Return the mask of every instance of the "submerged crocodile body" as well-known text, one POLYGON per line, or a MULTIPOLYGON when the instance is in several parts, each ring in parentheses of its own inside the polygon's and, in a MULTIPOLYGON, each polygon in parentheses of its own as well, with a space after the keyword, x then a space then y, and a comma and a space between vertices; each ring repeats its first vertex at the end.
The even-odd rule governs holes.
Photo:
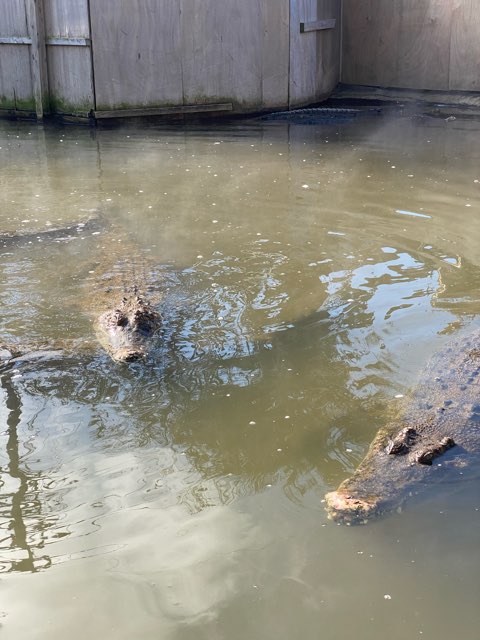
POLYGON ((0 249, 7 249, 11 247, 22 248, 39 243, 51 241, 69 241, 86 233, 98 233, 104 228, 105 223, 101 215, 95 215, 87 218, 78 222, 63 226, 51 226, 34 231, 28 231, 12 233, 8 233, 0 232, 0 249))
POLYGON ((161 328, 161 319, 160 315, 149 302, 139 295, 135 289, 131 294, 124 296, 118 305, 100 315, 96 322, 96 331, 99 341, 114 360, 121 362, 130 362, 144 358, 148 353, 154 336, 161 328))
MULTIPOLYGON (((98 246, 100 258, 92 271, 88 265, 88 273, 96 275, 86 277, 84 290, 85 294, 81 296, 82 308, 91 312, 95 319, 94 323, 97 340, 115 361, 128 362, 141 359, 146 356, 154 342, 153 338, 161 326, 161 317, 154 307, 139 291, 148 289, 148 274, 151 269, 147 268, 144 259, 128 241, 117 235, 115 244, 110 243, 106 251, 104 238, 98 246)), ((71 225, 62 227, 50 227, 36 231, 12 234, 0 233, 0 249, 6 249, 11 246, 23 248, 38 242, 49 241, 68 241, 88 232, 96 236, 103 228, 103 220, 99 215, 71 225)), ((55 345, 21 343, 23 344, 0 344, 0 365, 28 356, 33 357, 34 352, 47 353, 53 349, 59 352, 82 351, 91 347, 89 341, 67 336, 63 340, 55 340, 55 345)))
POLYGON ((326 509, 331 519, 348 524, 364 523, 374 517, 398 508, 408 496, 419 491, 434 479, 440 479, 447 474, 458 474, 480 459, 480 329, 459 338, 432 358, 424 371, 420 381, 397 418, 380 430, 372 443, 366 456, 352 476, 341 483, 337 490, 325 495, 326 509))

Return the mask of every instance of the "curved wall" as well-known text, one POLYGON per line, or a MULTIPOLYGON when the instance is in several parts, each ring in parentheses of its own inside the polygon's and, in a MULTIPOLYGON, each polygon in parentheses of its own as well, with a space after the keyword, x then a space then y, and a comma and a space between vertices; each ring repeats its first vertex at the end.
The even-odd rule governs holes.
POLYGON ((231 110, 236 113, 286 108, 317 102, 329 94, 339 81, 341 0, 150 0, 52 0, 9 0, 7 13, 0 14, 0 54, 6 62, 0 74, 0 109, 40 111, 84 115, 93 112, 96 117, 204 110, 231 110), (18 89, 20 73, 22 92, 18 89))

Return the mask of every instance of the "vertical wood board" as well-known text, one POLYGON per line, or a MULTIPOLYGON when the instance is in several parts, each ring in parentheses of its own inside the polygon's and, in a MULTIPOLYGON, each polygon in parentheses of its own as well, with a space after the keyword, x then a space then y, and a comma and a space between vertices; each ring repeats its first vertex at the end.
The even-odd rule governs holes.
POLYGON ((450 39, 452 11, 452 3, 444 0, 403 0, 399 3, 400 11, 400 21, 398 27, 398 61, 395 85, 420 89, 439 89, 448 88, 449 81, 450 39))
MULTIPOLYGON (((55 44, 47 46, 47 54, 50 98, 53 109, 56 113, 64 113, 85 115, 95 107, 94 98, 91 50, 89 46, 72 46, 55 44)), ((48 37, 69 38, 90 38, 89 9, 87 0, 44 0, 46 33, 48 37)))
POLYGON ((317 53, 318 69, 317 73, 318 91, 322 98, 331 93, 339 82, 340 78, 340 67, 342 30, 341 17, 341 0, 318 0, 317 13, 320 19, 326 19, 331 18, 335 19, 335 28, 317 32, 317 53))
POLYGON ((262 45, 263 31, 262 0, 224 0, 220 3, 216 0, 181 0, 181 26, 182 40, 181 47, 184 100, 186 104, 226 101, 234 99, 246 105, 260 105, 262 100, 262 45))
POLYGON ((339 78, 339 66, 341 35, 341 0, 290 0, 290 107, 297 106, 318 101, 331 92, 338 82, 339 78), (300 23, 312 22, 335 17, 336 23, 335 29, 319 31, 300 32, 300 23))
POLYGON ((123 109, 175 105, 233 102, 241 109, 259 109, 267 106, 286 106, 288 98, 288 67, 289 63, 288 0, 280 0, 273 5, 263 0, 225 0, 219 4, 217 0, 113 0, 107 5, 100 0, 91 0, 92 43, 95 72, 95 86, 98 110, 123 109))
POLYGON ((78 37, 89 38, 90 34, 88 4, 88 0, 43 0, 45 9, 45 25, 47 36, 68 37, 78 37))
POLYGON ((478 0, 466 0, 457 4, 453 11, 451 37, 450 66, 449 90, 480 91, 480 8, 478 0))
POLYGON ((23 109, 34 110, 34 102, 32 88, 30 69, 30 58, 28 46, 9 45, 0 45, 0 109, 6 108, 11 109, 23 109))
POLYGON ((48 111, 48 83, 46 53, 45 42, 45 23, 42 0, 25 0, 28 32, 31 39, 31 44, 29 48, 30 56, 30 64, 33 94, 35 101, 37 118, 42 119, 45 111, 48 111))
POLYGON ((49 78, 49 92, 52 109, 55 113, 66 114, 73 114, 85 116, 94 108, 94 101, 91 56, 89 47, 51 46, 47 50, 47 54, 49 78))
POLYGON ((109 0, 108 5, 102 0, 90 0, 91 23, 96 101, 96 109, 105 109, 154 106, 160 104, 181 104, 183 99, 180 20, 180 6, 178 0, 109 0))
MULTIPOLYGON (((34 100, 31 76, 30 59, 30 45, 20 45, 0 44, 0 108, 34 111, 34 100)), ((29 37, 25 0, 0 0, 0 35, 7 37, 29 37)))
POLYGON ((273 3, 269 2, 262 2, 262 22, 261 27, 263 32, 261 35, 262 49, 261 53, 262 61, 262 108, 288 107, 290 50, 290 0, 277 0, 273 3))
POLYGON ((480 89, 480 16, 478 0, 390 0, 386 2, 382 0, 344 0, 343 11, 343 21, 342 82, 349 84, 360 84, 377 86, 437 90, 458 90, 471 91, 480 89))
POLYGON ((365 0, 361 2, 354 0, 343 0, 343 37, 342 70, 341 78, 343 82, 351 84, 366 84, 382 86, 393 86, 389 79, 396 76, 397 72, 398 52, 398 28, 400 21, 398 1, 394 0, 383 2, 379 0, 365 0))
POLYGON ((317 44, 316 33, 300 34, 300 22, 307 22, 314 21, 320 18, 317 14, 317 0, 290 0, 290 67, 289 90, 289 102, 290 106, 302 105, 309 101, 315 101, 316 89, 317 59, 316 60, 317 44))
POLYGON ((27 21, 25 5, 25 0, 0 0, 0 36, 27 36, 27 21))

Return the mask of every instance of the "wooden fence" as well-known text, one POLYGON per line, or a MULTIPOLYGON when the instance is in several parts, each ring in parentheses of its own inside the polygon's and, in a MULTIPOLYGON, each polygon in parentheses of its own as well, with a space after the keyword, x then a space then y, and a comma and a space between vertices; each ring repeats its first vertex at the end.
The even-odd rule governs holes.
POLYGON ((44 112, 101 117, 205 111, 247 112, 296 107, 321 101, 332 92, 339 80, 347 84, 449 91, 480 91, 480 0, 107 0, 0 0, 0 112, 35 113, 40 119, 44 112))
POLYGON ((0 0, 0 108, 21 112, 34 112, 41 118, 44 112, 88 113, 93 105, 93 81, 91 62, 88 0, 0 0))
POLYGON ((350 84, 419 89, 473 91, 480 91, 480 0, 343 0, 343 29, 342 82, 350 84))
POLYGON ((40 119, 47 112, 85 116, 93 113, 97 118, 121 115, 157 114, 175 112, 231 110, 241 112, 293 107, 319 101, 330 93, 338 82, 340 73, 341 0, 141 0, 0 0, 0 110, 36 113, 40 119))

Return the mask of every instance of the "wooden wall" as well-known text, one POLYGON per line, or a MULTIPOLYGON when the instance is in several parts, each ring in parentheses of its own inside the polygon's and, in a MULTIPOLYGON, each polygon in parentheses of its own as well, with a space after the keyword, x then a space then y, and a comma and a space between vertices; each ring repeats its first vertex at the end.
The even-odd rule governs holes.
POLYGON ((480 91, 480 8, 478 0, 343 0, 343 42, 341 79, 343 83, 389 87, 444 90, 480 91))
POLYGON ((86 115, 94 106, 89 27, 88 0, 0 0, 0 108, 21 112, 36 112, 39 117, 50 111, 86 115))
POLYGON ((480 0, 291 0, 94 0, 0 0, 0 109, 35 111, 41 116, 43 110, 84 115, 94 110, 98 117, 131 109, 197 108, 222 105, 238 112, 290 108, 320 101, 331 93, 340 78, 343 83, 418 89, 480 91, 480 0), (300 29, 300 24, 316 25, 330 19, 329 28, 300 29))
POLYGON ((341 0, 163 0, 66 0, 0 0, 0 109, 35 110, 41 115, 41 103, 53 112, 86 115, 93 110, 97 116, 128 114, 128 110, 157 110, 222 105, 238 112, 256 111, 302 105, 318 101, 329 94, 338 82, 341 32, 340 17, 341 0), (335 17, 334 28, 300 33, 300 23, 335 17))
POLYGON ((88 0, 43 0, 44 9, 48 75, 48 90, 52 109, 56 112, 71 113, 88 113, 94 106, 93 82, 90 47, 90 34, 88 4, 88 0))
POLYGON ((4 108, 15 109, 27 109, 35 112, 35 107, 31 77, 29 45, 21 42, 29 39, 26 9, 24 1, 0 0, 0 41, 4 38, 18 39, 18 43, 14 44, 2 43, 0 47, 0 101, 4 108))
POLYGON ((341 2, 337 0, 290 0, 290 67, 289 106, 293 107, 317 102, 329 96, 338 83, 340 74, 341 22, 341 2), (309 23, 327 19, 336 19, 334 28, 314 30, 303 33, 300 32, 300 23, 309 23))
POLYGON ((273 3, 265 0, 152 0, 110 0, 107 12, 103 0, 90 0, 94 48, 95 84, 98 110, 212 103, 232 103, 236 110, 265 108, 288 104, 289 44, 289 0, 277 0, 273 3))

